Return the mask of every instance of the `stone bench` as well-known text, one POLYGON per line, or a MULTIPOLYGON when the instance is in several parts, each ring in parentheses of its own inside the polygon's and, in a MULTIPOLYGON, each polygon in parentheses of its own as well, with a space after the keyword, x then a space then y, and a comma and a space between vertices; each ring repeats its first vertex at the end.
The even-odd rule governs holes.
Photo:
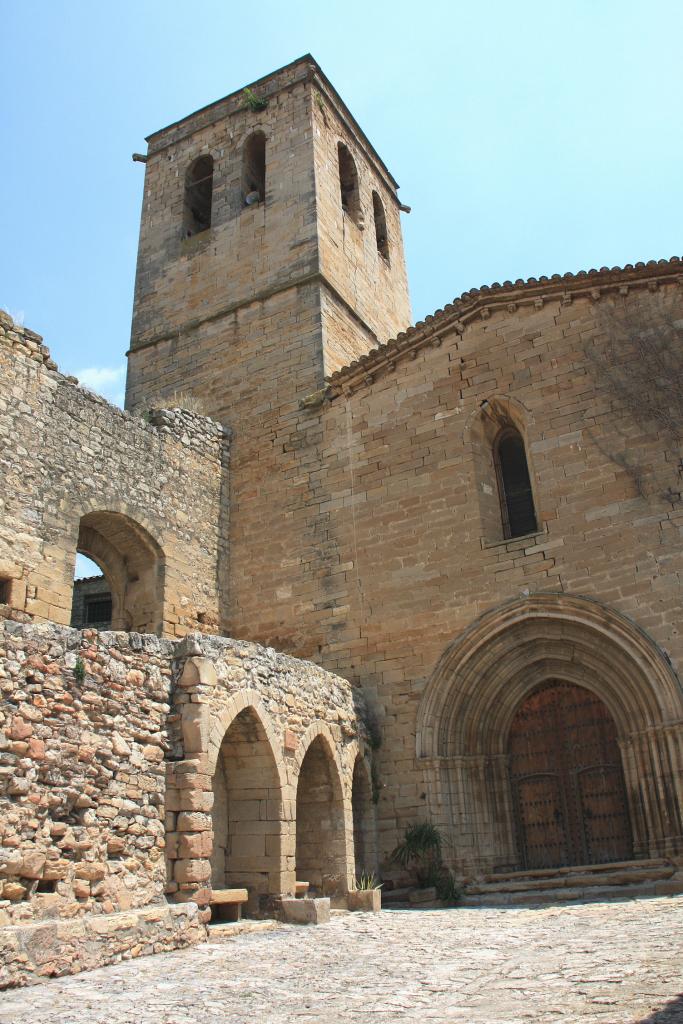
POLYGON ((210 901, 212 922, 240 921, 242 905, 248 901, 248 890, 244 888, 235 888, 233 889, 216 889, 212 890, 210 901))

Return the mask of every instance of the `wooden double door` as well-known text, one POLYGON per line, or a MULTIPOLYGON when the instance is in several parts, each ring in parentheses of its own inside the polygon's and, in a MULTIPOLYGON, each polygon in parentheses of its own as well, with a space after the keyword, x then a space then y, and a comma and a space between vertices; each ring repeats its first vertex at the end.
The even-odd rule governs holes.
POLYGON ((520 706, 512 723, 509 740, 510 769, 519 846, 525 870, 626 860, 632 857, 632 835, 627 806, 623 771, 615 723, 603 702, 588 689, 561 681, 549 681, 532 692, 520 706))

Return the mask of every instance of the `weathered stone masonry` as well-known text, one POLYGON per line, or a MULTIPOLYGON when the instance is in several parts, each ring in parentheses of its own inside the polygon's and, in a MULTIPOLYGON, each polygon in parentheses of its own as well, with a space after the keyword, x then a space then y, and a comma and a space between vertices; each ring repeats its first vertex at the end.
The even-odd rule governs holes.
POLYGON ((0 519, 0 580, 4 581, 4 602, 33 618, 66 624, 70 622, 75 558, 80 549, 103 567, 113 593, 114 627, 182 637, 188 630, 216 630, 227 600, 227 503, 229 440, 223 427, 186 410, 154 410, 141 417, 124 413, 58 372, 39 336, 14 324, 3 312, 0 316, 0 469, 2 473, 2 515, 0 519))
MULTIPOLYGON (((244 642, 194 637, 180 645, 151 636, 90 631, 6 621, 0 631, 0 943, 5 964, 0 984, 26 983, 35 974, 61 973, 99 965, 124 954, 133 955, 197 941, 208 916, 210 862, 216 865, 215 885, 225 886, 227 865, 219 859, 230 852, 235 884, 250 884, 253 912, 259 912, 271 896, 293 894, 297 856, 296 809, 307 783, 300 781, 308 752, 317 750, 334 792, 315 825, 313 860, 320 865, 319 886, 329 892, 347 892, 354 874, 353 807, 354 768, 369 774, 361 721, 362 701, 348 683, 319 668, 244 642), (277 781, 266 798, 253 791, 227 803, 217 780, 217 761, 222 755, 229 779, 236 772, 245 783, 243 759, 268 755, 277 781), (232 751, 229 738, 250 716, 260 735, 245 749, 232 751), (165 909, 165 896, 186 906, 186 910, 165 909), (214 830, 222 829, 220 851, 214 830), (214 809, 214 790, 222 802, 214 809)), ((263 764, 257 761, 257 785, 263 786, 263 764)))

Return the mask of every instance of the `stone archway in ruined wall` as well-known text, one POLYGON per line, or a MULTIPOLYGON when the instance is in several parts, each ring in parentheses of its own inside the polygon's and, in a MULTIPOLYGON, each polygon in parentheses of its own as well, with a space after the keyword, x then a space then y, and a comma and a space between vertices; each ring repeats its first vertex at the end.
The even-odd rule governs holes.
POLYGON ((683 690, 674 670, 654 641, 634 623, 595 600, 547 593, 507 604, 486 613, 446 649, 428 682, 417 715, 417 757, 423 769, 431 814, 449 836, 455 870, 465 875, 524 867, 519 821, 510 772, 510 736, 515 717, 529 696, 552 681, 585 690, 604 706, 607 717, 613 721, 620 754, 635 857, 678 855, 683 849, 683 690))
POLYGON ((165 558, 161 547, 148 528, 140 522, 123 513, 109 509, 97 509, 83 514, 79 522, 76 551, 92 559, 101 569, 110 588, 112 601, 112 629, 160 634, 163 630, 164 602, 165 558))
POLYGON ((341 895, 353 887, 354 861, 352 794, 352 776, 355 759, 344 764, 340 760, 331 730, 325 722, 317 721, 311 723, 299 742, 290 776, 294 793, 294 861, 297 880, 308 882, 313 893, 319 895, 341 895))
POLYGON ((361 761, 365 772, 369 771, 363 744, 357 740, 346 744, 341 754, 329 724, 314 719, 293 745, 294 733, 282 722, 271 719, 260 692, 247 688, 222 695, 217 702, 217 673, 211 659, 196 655, 200 645, 195 644, 178 677, 173 713, 177 717, 176 760, 167 762, 166 808, 171 822, 167 836, 167 893, 172 900, 195 900, 203 909, 209 904, 212 887, 247 887, 250 892, 249 911, 262 911, 272 897, 294 894, 298 866, 312 877, 303 877, 317 890, 341 895, 353 886, 354 871, 353 800, 354 770, 361 761), (315 821, 316 843, 307 846, 299 820, 299 843, 297 847, 297 804, 304 823, 315 821))

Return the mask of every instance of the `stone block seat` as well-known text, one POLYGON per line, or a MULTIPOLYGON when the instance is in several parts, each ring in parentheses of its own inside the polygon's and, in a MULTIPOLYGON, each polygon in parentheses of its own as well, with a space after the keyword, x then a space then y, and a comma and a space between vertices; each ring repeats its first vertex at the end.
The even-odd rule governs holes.
POLYGON ((240 920, 242 904, 246 903, 248 899, 248 890, 244 888, 232 888, 228 889, 212 889, 210 903, 212 923, 220 923, 240 920))

